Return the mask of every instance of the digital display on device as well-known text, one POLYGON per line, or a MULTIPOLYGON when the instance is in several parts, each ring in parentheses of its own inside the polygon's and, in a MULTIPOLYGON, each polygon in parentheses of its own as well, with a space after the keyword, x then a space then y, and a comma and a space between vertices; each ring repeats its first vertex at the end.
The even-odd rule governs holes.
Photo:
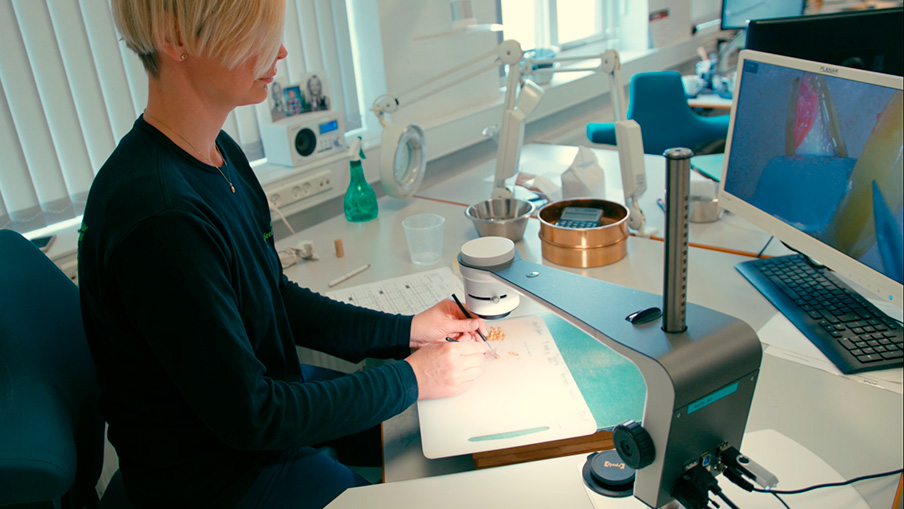
POLYGON ((334 131, 338 129, 338 120, 332 120, 334 121, 327 122, 319 125, 320 134, 325 134, 334 131))
POLYGON ((593 228, 599 226, 603 211, 600 209, 585 207, 566 207, 556 225, 562 228, 593 228))

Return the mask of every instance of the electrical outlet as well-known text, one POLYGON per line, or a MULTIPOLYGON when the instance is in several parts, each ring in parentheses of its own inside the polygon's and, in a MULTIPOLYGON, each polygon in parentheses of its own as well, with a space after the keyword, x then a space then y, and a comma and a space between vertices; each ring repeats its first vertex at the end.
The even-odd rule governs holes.
POLYGON ((275 189, 269 193, 269 200, 272 205, 276 207, 281 208, 324 192, 329 191, 332 187, 330 170, 323 170, 321 172, 309 175, 275 189))

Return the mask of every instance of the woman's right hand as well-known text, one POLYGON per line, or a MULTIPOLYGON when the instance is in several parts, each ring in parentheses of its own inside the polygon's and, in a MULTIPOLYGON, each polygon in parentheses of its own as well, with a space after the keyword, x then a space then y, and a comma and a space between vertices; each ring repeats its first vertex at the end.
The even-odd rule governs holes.
POLYGON ((488 351, 485 345, 478 339, 458 342, 439 342, 427 344, 416 351, 406 359, 416 375, 418 387, 418 399, 434 399, 454 396, 467 390, 481 374, 482 366, 488 351))

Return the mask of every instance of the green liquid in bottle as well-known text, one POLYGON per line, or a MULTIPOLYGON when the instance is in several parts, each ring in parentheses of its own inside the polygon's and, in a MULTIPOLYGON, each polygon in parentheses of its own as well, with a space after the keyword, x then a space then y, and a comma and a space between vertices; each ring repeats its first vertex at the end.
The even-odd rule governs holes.
POLYGON ((352 160, 350 167, 350 182, 344 197, 344 211, 346 219, 353 222, 365 222, 376 218, 378 214, 378 205, 376 195, 373 189, 365 179, 362 166, 360 161, 352 160))

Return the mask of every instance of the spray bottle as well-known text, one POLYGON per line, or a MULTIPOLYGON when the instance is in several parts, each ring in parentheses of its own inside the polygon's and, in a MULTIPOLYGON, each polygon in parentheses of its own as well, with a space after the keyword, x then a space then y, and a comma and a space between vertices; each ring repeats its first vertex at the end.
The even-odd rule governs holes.
POLYGON ((357 222, 365 222, 376 218, 378 214, 378 206, 376 194, 365 178, 361 161, 365 157, 362 147, 362 140, 360 136, 352 144, 349 154, 350 162, 350 181, 344 199, 344 213, 348 221, 357 222))

